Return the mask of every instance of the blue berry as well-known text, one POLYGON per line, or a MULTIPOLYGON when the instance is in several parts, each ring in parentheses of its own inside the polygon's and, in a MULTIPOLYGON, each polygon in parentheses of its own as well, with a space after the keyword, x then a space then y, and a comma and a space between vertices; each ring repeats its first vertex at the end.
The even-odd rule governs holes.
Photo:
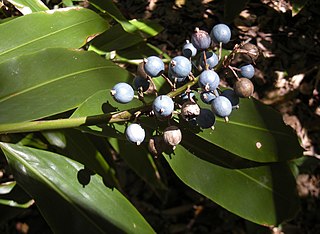
POLYGON ((190 73, 192 68, 192 64, 191 64, 190 60, 183 56, 175 56, 171 61, 169 65, 169 69, 173 76, 177 78, 183 78, 187 77, 190 73))
POLYGON ((211 32, 210 35, 212 39, 213 40, 217 42, 221 42, 225 44, 229 42, 231 38, 231 31, 229 27, 227 25, 223 24, 218 24, 213 27, 211 32))
POLYGON ((156 77, 161 75, 164 71, 165 68, 164 65, 163 61, 158 57, 156 56, 150 56, 144 60, 144 69, 147 74, 152 77, 156 77))
POLYGON ((232 105, 228 98, 227 98, 223 96, 217 96, 211 103, 211 107, 214 114, 218 116, 223 118, 227 117, 231 114, 232 110, 232 105))
POLYGON ((200 93, 200 98, 204 103, 209 104, 213 101, 212 100, 216 98, 216 95, 211 91, 205 91, 200 93))
POLYGON ((187 77, 178 77, 174 75, 173 74, 170 68, 170 66, 168 72, 168 76, 173 82, 180 83, 181 83, 185 81, 187 77))
POLYGON ((136 123, 131 123, 126 129, 125 133, 126 137, 131 143, 135 143, 135 144, 139 145, 144 141, 145 135, 145 131, 140 125, 136 123))
POLYGON ((198 125, 202 128, 210 128, 214 126, 215 122, 215 115, 208 109, 201 108, 199 116, 196 117, 196 121, 198 125))
POLYGON ((142 77, 138 76, 136 76, 133 81, 133 86, 135 90, 144 92, 147 91, 150 85, 149 81, 146 79, 142 77))
POLYGON ((218 86, 220 82, 220 79, 218 75, 215 71, 211 70, 205 70, 200 74, 198 82, 200 87, 205 91, 214 91, 218 86))
POLYGON ((242 66, 240 68, 241 75, 246 78, 251 79, 254 75, 255 71, 254 67, 250 64, 242 66))
POLYGON ((134 91, 132 87, 129 84, 122 82, 117 84, 112 88, 111 93, 111 94, 116 101, 124 104, 129 102, 133 99, 134 95, 134 91))
POLYGON ((227 98, 228 98, 232 105, 234 107, 238 106, 240 99, 238 95, 234 92, 235 91, 231 89, 228 89, 224 90, 221 94, 221 96, 223 96, 227 98))
POLYGON ((162 118, 166 118, 171 117, 171 115, 174 109, 174 103, 172 99, 169 96, 165 95, 161 95, 157 97, 153 102, 152 108, 156 116, 161 119, 162 118))
POLYGON ((192 43, 191 43, 187 40, 182 49, 182 53, 185 57, 189 58, 193 57, 197 54, 197 50, 192 43))
POLYGON ((198 28, 196 28, 194 33, 192 34, 191 41, 194 46, 197 50, 205 50, 209 48, 211 44, 211 39, 209 34, 205 31, 201 30, 198 28))
MULTIPOLYGON (((207 51, 206 53, 205 51, 206 57, 206 61, 208 65, 209 70, 210 69, 212 69, 218 64, 219 60, 218 57, 215 53, 211 51, 207 51)), ((203 69, 206 69, 206 65, 204 60, 204 56, 202 53, 200 59, 200 64, 203 69)))

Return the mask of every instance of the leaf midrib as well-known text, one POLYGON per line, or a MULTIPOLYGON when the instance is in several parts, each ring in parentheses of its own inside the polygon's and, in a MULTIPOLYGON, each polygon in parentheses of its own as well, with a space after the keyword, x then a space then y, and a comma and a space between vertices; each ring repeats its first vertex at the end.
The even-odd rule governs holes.
MULTIPOLYGON (((276 194, 278 196, 282 199, 287 199, 287 198, 283 196, 275 190, 267 186, 261 182, 251 177, 245 173, 238 169, 229 169, 237 172, 241 175, 255 182, 259 185, 261 186, 272 193, 276 194)), ((196 148, 198 152, 205 154, 207 154, 205 150, 200 147, 197 147, 198 146, 191 143, 190 145, 189 141, 183 141, 186 142, 189 147, 196 147, 196 148)), ((229 166, 228 164, 222 161, 217 158, 216 159, 216 160, 227 167, 229 166)), ((191 154, 187 149, 186 150, 191 154)), ((198 158, 198 157, 194 155, 194 156, 198 158)), ((199 158, 199 160, 203 160, 201 159, 199 158)), ((217 165, 216 165, 214 166, 219 166, 217 165)), ((203 161, 205 161, 204 159, 203 161)), ((207 163, 209 163, 208 161, 207 163)))
POLYGON ((0 57, 6 54, 23 47, 28 45, 45 38, 59 33, 69 29, 73 27, 80 26, 78 25, 84 24, 95 20, 97 19, 93 18, 91 19, 90 19, 80 22, 70 25, 67 27, 65 27, 50 33, 48 33, 40 37, 38 37, 25 43, 19 45, 13 48, 7 50, 1 53, 0 52, 0 57))
POLYGON ((14 93, 15 94, 10 94, 1 98, 0 100, 0 104, 5 101, 16 96, 23 94, 50 84, 56 82, 65 78, 71 77, 77 75, 97 70, 102 69, 112 68, 114 66, 108 65, 104 66, 95 67, 71 73, 61 76, 55 78, 45 82, 39 84, 22 90, 14 93))

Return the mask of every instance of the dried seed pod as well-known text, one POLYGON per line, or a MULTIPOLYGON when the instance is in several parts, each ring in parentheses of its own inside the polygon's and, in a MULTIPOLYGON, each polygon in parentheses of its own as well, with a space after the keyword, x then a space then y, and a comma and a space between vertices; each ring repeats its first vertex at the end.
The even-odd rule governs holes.
POLYGON ((200 108, 198 104, 194 102, 190 101, 188 101, 184 103, 181 108, 181 114, 183 118, 187 120, 197 117, 200 113, 200 108))
POLYGON ((250 61, 254 61, 252 62, 256 61, 259 56, 259 50, 256 45, 249 43, 244 44, 241 48, 240 48, 244 58, 246 59, 244 60, 250 61))
POLYGON ((245 78, 241 78, 235 82, 233 88, 236 95, 240 97, 245 98, 252 96, 254 90, 254 86, 252 82, 249 79, 245 78))
POLYGON ((177 145, 181 142, 182 138, 182 134, 180 129, 176 126, 168 126, 164 131, 163 138, 165 143, 173 147, 177 145))
POLYGON ((142 62, 138 64, 137 71, 137 76, 144 77, 142 78, 147 79, 147 74, 144 69, 144 62, 142 62))

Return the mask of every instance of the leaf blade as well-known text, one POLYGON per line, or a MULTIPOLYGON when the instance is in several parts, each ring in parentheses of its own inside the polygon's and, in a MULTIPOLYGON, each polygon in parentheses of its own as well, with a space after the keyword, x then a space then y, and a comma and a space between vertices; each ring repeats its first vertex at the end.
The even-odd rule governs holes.
POLYGON ((19 56, 22 54, 29 53, 49 47, 78 48, 84 45, 90 37, 103 32, 108 28, 108 23, 98 15, 92 11, 80 8, 67 8, 69 9, 54 10, 43 12, 38 12, 20 17, 0 24, 0 33, 2 36, 2 42, 0 46, 0 63, 15 56, 19 56), (30 29, 28 30, 21 30, 21 28, 30 29), (33 25, 32 29, 29 25, 33 25))
POLYGON ((98 175, 92 176, 89 184, 83 189, 76 180, 76 174, 83 166, 77 162, 53 153, 10 144, 1 143, 1 147, 5 154, 13 171, 15 177, 19 184, 35 198, 40 209, 50 225, 55 232, 67 232, 105 233, 108 230, 117 233, 123 232, 144 233, 153 233, 153 230, 133 206, 116 189, 112 190, 105 188, 98 175), (64 207, 64 212, 58 212, 56 207, 64 207), (66 221, 69 225, 64 225, 66 221), (57 215, 60 217, 58 220, 57 215))

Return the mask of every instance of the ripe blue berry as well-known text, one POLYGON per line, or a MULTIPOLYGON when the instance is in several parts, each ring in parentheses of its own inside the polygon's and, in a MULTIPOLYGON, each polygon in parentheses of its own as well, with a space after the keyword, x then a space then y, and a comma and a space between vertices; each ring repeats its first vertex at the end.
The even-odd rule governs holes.
POLYGON ((169 96, 165 95, 160 95, 155 99, 153 103, 152 108, 155 114, 158 118, 162 119, 170 117, 174 109, 174 103, 172 99, 169 96))
POLYGON ((136 123, 131 123, 126 129, 125 133, 126 137, 131 143, 135 143, 135 144, 139 145, 144 141, 145 135, 145 131, 140 125, 136 123))
POLYGON ((111 94, 116 101, 124 104, 129 102, 133 99, 134 95, 134 91, 132 87, 129 84, 122 82, 117 84, 112 88, 111 93, 111 94))
POLYGON ((180 97, 183 101, 187 101, 194 98, 195 94, 192 92, 189 93, 185 92, 181 94, 180 97))
POLYGON ((225 44, 229 42, 231 38, 231 31, 229 27, 227 25, 223 24, 218 24, 213 27, 211 32, 210 35, 212 39, 213 40, 217 42, 221 42, 225 44))
POLYGON ((165 68, 164 65, 163 61, 158 57, 156 56, 150 56, 144 60, 144 69, 147 74, 151 77, 155 77, 159 76, 163 73, 165 68))
POLYGON ((205 70, 200 74, 198 82, 200 87, 205 91, 214 91, 218 86, 220 82, 220 79, 218 75, 215 71, 211 70, 205 70))
POLYGON ((251 79, 254 75, 255 71, 254 67, 250 64, 242 66, 240 68, 241 75, 246 78, 251 79))
POLYGON ((211 91, 205 91, 200 93, 200 98, 204 103, 209 104, 213 101, 212 100, 216 98, 216 95, 211 91))
POLYGON ((169 69, 173 76, 177 78, 183 78, 187 77, 190 73, 192 68, 192 64, 191 64, 190 60, 183 56, 175 56, 171 61, 169 65, 169 69))
POLYGON ((211 107, 214 114, 222 118, 227 117, 231 114, 232 110, 232 105, 228 98, 227 98, 223 96, 217 96, 211 103, 211 107))
POLYGON ((211 44, 211 39, 209 34, 205 31, 201 30, 198 28, 196 28, 194 33, 192 34, 191 41, 194 46, 197 50, 205 50, 209 48, 211 44))
MULTIPOLYGON (((218 64, 219 60, 218 57, 215 53, 211 51, 207 51, 206 53, 205 51, 206 57, 206 61, 208 65, 209 70, 210 69, 212 69, 218 64)), ((202 53, 200 59, 200 64, 203 69, 206 69, 206 65, 204 60, 204 56, 202 53)))
POLYGON ((223 96, 227 98, 228 98, 231 103, 233 107, 237 107, 239 103, 240 99, 238 95, 233 91, 235 90, 228 89, 224 90, 221 94, 221 96, 223 96))
POLYGON ((199 116, 196 117, 196 121, 198 125, 202 128, 210 128, 214 126, 215 122, 215 115, 209 109, 205 109, 201 108, 199 116))
POLYGON ((168 76, 170 79, 171 80, 174 82, 179 83, 181 83, 185 81, 187 77, 178 77, 174 75, 173 74, 169 66, 168 75, 168 76))
POLYGON ((146 79, 142 77, 138 76, 136 76, 133 81, 133 86, 135 90, 144 92, 147 91, 150 85, 149 81, 146 79))
POLYGON ((197 54, 197 50, 192 43, 190 43, 187 39, 186 41, 186 45, 185 43, 182 49, 182 53, 185 57, 189 58, 193 57, 197 54))

